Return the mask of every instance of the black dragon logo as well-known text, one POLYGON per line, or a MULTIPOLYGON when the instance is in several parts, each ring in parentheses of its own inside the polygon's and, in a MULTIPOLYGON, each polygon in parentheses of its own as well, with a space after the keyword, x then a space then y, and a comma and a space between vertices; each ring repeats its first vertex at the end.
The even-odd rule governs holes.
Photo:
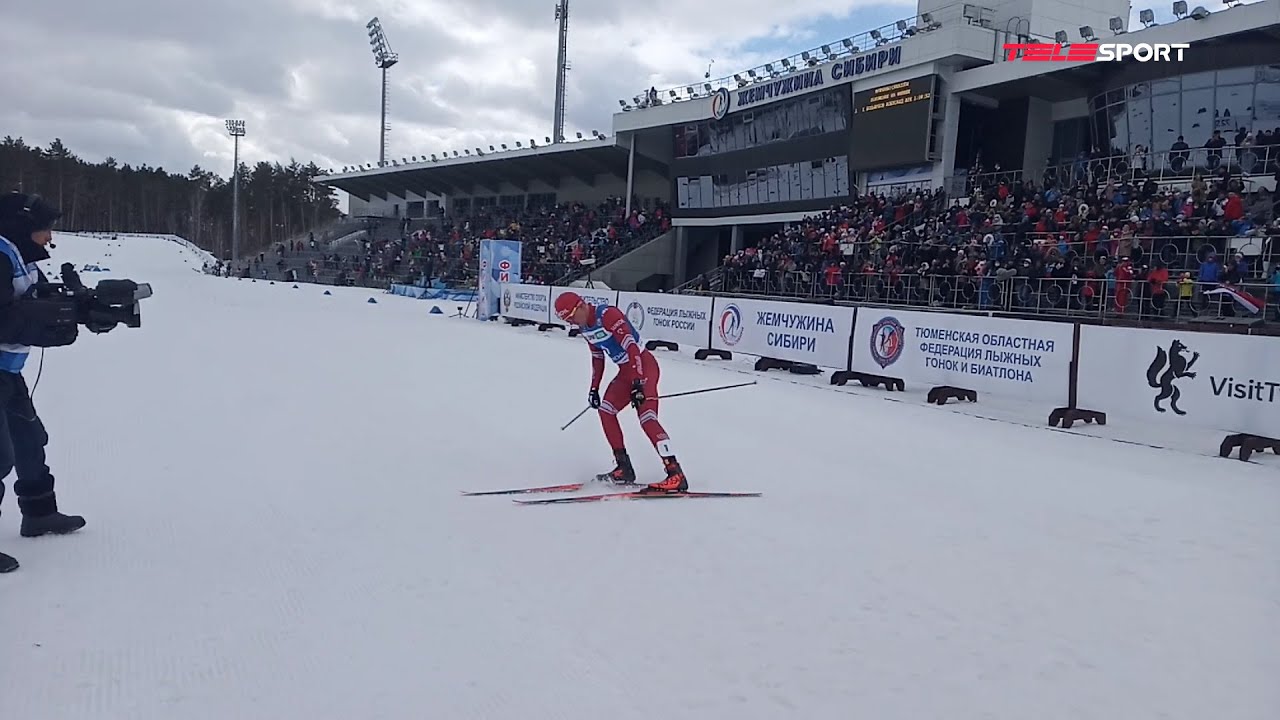
POLYGON ((1167 352, 1163 347, 1157 347, 1155 357, 1147 371, 1147 381, 1149 386, 1160 391, 1155 398, 1154 407, 1157 412, 1166 412, 1166 408, 1161 407, 1161 402, 1167 399, 1169 407, 1179 416, 1187 414, 1177 406, 1181 393, 1175 382, 1181 379, 1194 379, 1197 373, 1190 370, 1201 355, 1194 351, 1189 361, 1183 354, 1189 349, 1181 341, 1174 339, 1167 352))

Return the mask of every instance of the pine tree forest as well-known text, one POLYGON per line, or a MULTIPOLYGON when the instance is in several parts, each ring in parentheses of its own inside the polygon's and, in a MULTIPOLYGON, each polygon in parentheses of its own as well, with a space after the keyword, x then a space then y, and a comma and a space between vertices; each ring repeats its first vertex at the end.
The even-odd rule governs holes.
MULTIPOLYGON (((109 157, 97 164, 79 158, 57 138, 46 149, 26 144, 21 138, 5 137, 0 144, 0 192, 19 191, 42 195, 64 211, 57 229, 68 231, 101 231, 173 234, 183 237, 221 258, 229 258, 231 249, 233 183, 197 165, 184 174, 173 174, 160 167, 134 166, 109 157)), ((312 162, 304 166, 293 160, 286 166, 261 161, 254 167, 240 164, 241 255, 256 252, 276 242, 295 238, 340 217, 334 190, 313 180, 325 173, 312 162)))

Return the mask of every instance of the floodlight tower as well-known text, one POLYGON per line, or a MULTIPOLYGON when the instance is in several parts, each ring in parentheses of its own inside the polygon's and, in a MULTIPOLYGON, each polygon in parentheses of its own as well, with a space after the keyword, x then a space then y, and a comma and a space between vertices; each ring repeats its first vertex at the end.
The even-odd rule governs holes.
POLYGON ((392 51, 387 40, 378 17, 374 17, 366 25, 376 65, 381 70, 382 78, 382 90, 380 136, 379 166, 386 165, 386 139, 389 128, 387 121, 388 103, 388 70, 398 63, 398 55, 392 51))
POLYGON ((553 132, 552 138, 554 143, 562 143, 564 134, 566 82, 569 65, 567 57, 568 26, 569 20, 569 0, 561 0, 554 11, 559 23, 557 69, 555 90, 553 132))
POLYGON ((238 191, 239 187, 239 172, 238 149, 239 139, 245 136, 245 120, 226 120, 225 125, 229 134, 233 139, 233 217, 232 240, 232 264, 238 261, 239 239, 240 235, 238 191))

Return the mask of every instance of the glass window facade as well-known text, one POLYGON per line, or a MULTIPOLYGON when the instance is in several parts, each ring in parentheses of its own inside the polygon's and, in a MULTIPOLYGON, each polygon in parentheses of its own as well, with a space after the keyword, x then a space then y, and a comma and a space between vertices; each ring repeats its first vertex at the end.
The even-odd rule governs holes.
POLYGON ((703 157, 753 148, 800 138, 848 130, 851 103, 849 86, 843 86, 760 108, 736 113, 717 121, 712 120, 675 127, 675 158, 703 157))
POLYGON ((846 197, 850 193, 848 155, 818 160, 784 164, 724 174, 677 178, 676 190, 678 208, 685 209, 730 208, 744 206, 846 197))
POLYGON ((1148 152, 1168 152, 1180 136, 1190 148, 1203 148, 1217 129, 1227 145, 1276 145, 1280 143, 1280 65, 1264 65, 1203 72, 1135 84, 1094 97, 1090 102, 1092 144, 1104 153, 1117 155, 1133 153, 1140 146, 1148 152))

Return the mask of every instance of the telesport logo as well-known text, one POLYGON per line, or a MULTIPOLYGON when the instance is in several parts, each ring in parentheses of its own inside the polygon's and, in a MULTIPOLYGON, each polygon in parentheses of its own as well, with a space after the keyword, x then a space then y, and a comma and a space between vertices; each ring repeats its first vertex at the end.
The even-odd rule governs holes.
POLYGON ((741 311, 736 305, 730 304, 725 307, 721 314, 718 325, 718 331, 723 342, 729 346, 734 346, 742 339, 744 328, 741 311))
POLYGON ((1017 60, 1027 62, 1121 62, 1128 58, 1141 62, 1181 62, 1184 58, 1184 51, 1191 46, 1187 43, 1141 43, 1137 44, 1115 43, 1089 43, 1069 44, 1047 43, 1003 44, 1006 61, 1017 60))

